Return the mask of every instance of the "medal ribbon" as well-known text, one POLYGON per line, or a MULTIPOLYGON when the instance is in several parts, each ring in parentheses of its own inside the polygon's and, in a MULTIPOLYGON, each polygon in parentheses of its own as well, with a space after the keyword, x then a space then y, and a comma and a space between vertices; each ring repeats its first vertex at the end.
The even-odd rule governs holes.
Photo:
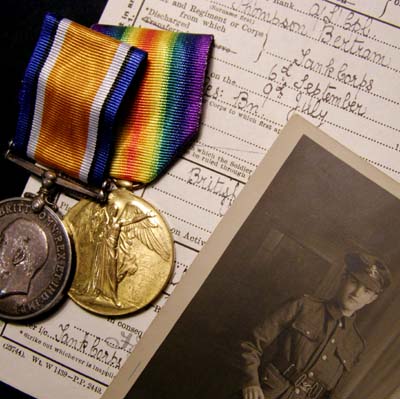
POLYGON ((100 185, 106 177, 114 138, 117 113, 123 98, 134 81, 135 75, 146 60, 147 54, 143 51, 65 19, 59 20, 49 13, 45 18, 40 37, 25 73, 20 96, 20 111, 14 145, 17 152, 49 168, 53 168, 85 183, 100 185))
POLYGON ((209 52, 213 39, 212 35, 201 35, 154 30, 141 28, 95 25, 93 29, 144 50, 148 53, 148 59, 142 82, 117 134, 117 140, 110 171, 110 176, 120 179, 138 182, 147 183, 159 176, 172 161, 195 136, 199 127, 205 76, 209 52))

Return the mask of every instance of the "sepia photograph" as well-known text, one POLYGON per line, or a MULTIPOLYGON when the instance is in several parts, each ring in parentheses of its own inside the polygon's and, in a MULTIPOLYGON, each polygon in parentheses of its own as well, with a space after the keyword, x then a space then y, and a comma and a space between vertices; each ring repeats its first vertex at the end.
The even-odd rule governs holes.
MULTIPOLYGON (((181 283, 186 291, 193 290, 193 299, 184 293, 171 300, 155 329, 162 327, 162 321, 175 316, 177 320, 125 398, 258 399, 398 399, 400 395, 400 321, 398 316, 400 279, 400 246, 398 241, 400 228, 400 203, 397 184, 347 150, 343 150, 344 156, 340 158, 341 146, 330 138, 319 140, 323 133, 314 134, 315 128, 300 118, 296 118, 283 135, 297 138, 293 148, 288 147, 280 165, 264 162, 246 187, 216 234, 198 257, 192 267, 213 269, 203 282, 194 276, 200 271, 191 269, 181 283), (208 252, 227 242, 214 266, 208 264, 208 252), (261 197, 250 206, 246 200, 256 190, 262 190, 261 197), (235 212, 245 214, 244 221, 235 231, 235 212), (273 165, 278 172, 263 184, 263 172, 270 173, 273 165), (188 299, 186 309, 180 314, 177 303, 184 297, 188 299), (233 238, 228 243, 222 232, 231 228, 233 238), (394 186, 396 194, 386 188, 394 186), (380 177, 385 184, 377 184, 380 177)), ((157 345, 151 336, 142 345, 157 345)))

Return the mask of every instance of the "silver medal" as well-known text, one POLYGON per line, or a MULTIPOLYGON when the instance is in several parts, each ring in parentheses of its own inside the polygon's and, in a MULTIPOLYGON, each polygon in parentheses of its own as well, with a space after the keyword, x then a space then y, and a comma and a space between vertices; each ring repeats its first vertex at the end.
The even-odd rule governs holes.
POLYGON ((25 198, 14 198, 6 200, 0 202, 0 318, 12 320, 23 320, 34 317, 46 312, 59 302, 65 295, 71 269, 71 247, 68 235, 59 217, 43 200, 44 196, 40 194, 29 199, 25 198))

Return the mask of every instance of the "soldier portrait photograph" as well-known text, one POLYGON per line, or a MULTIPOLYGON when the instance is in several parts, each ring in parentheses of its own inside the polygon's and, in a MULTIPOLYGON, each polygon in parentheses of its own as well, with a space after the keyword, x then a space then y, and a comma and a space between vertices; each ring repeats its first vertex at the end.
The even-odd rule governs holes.
MULTIPOLYGON (((254 203, 209 273, 187 305, 129 392, 126 398, 257 399, 400 399, 400 297, 398 293, 400 289, 400 198, 373 180, 380 175, 365 163, 365 169, 353 167, 351 153, 339 156, 328 146, 305 135, 301 136, 254 203), (371 170, 373 177, 364 175, 371 170)), ((192 267, 206 267, 200 252, 199 259, 192 267)), ((356 165, 364 161, 357 158, 356 165)))
POLYGON ((266 318, 261 325, 254 330, 252 340, 243 342, 244 376, 243 399, 308 398, 312 399, 327 398, 340 398, 333 393, 342 376, 356 364, 365 349, 366 344, 355 323, 356 314, 367 305, 375 301, 386 287, 390 286, 391 276, 389 270, 378 258, 367 254, 351 253, 345 255, 345 271, 337 292, 331 300, 327 301, 308 295, 287 303, 266 318), (262 356, 275 339, 279 342, 280 348, 267 365, 260 367, 262 356))

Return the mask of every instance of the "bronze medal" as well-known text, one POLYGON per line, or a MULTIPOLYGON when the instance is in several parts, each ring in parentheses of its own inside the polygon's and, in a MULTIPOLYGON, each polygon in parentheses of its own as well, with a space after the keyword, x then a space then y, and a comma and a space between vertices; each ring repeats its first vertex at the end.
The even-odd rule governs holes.
POLYGON ((136 196, 126 188, 120 188, 109 193, 107 204, 101 204, 87 200, 82 200, 69 211, 63 221, 73 239, 76 255, 76 271, 69 296, 82 307, 97 314, 113 316, 122 315, 136 311, 146 306, 158 296, 167 283, 173 270, 174 256, 173 239, 167 224, 156 209, 146 201, 136 196))
POLYGON ((0 202, 0 317, 11 320, 23 320, 40 315, 55 306, 62 298, 65 293, 71 267, 71 249, 68 235, 61 221, 55 212, 46 205, 36 207, 35 199, 13 198, 0 202))
MULTIPOLYGON (((36 162, 55 171, 53 183, 65 189, 68 194, 93 198, 97 203, 84 199, 71 209, 64 220, 74 241, 77 266, 69 296, 84 308, 102 315, 122 315, 142 308, 155 299, 166 285, 172 273, 174 258, 173 240, 169 229, 157 210, 144 200, 133 195, 128 189, 128 183, 110 193, 107 199, 107 180, 112 179, 124 179, 146 185, 159 177, 193 139, 198 132, 204 81, 213 36, 140 29, 127 35, 121 30, 110 38, 66 19, 58 19, 48 14, 44 20, 43 31, 27 69, 21 94, 21 109, 16 132, 11 148, 22 160, 20 164, 35 173, 39 172, 36 162), (125 43, 115 40, 121 34, 132 39, 125 43), (138 48, 137 43, 149 45, 138 48)), ((32 201, 32 209, 40 216, 48 195, 44 192, 32 201)), ((8 263, 3 273, 5 277, 9 268, 8 263)), ((20 242, 16 238, 13 245, 18 246, 20 242)))

